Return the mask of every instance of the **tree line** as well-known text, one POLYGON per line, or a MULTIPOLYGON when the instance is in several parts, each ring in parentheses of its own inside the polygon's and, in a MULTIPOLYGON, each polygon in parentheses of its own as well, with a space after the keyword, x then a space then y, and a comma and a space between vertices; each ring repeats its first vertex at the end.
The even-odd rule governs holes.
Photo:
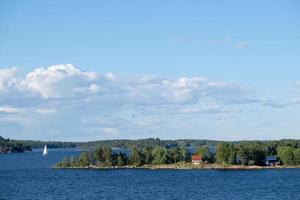
POLYGON ((300 148, 299 143, 292 141, 282 143, 281 145, 286 145, 284 146, 279 146, 278 143, 261 143, 263 142, 248 143, 230 144, 232 143, 221 142, 217 145, 216 158, 217 163, 229 164, 252 165, 258 165, 262 166, 265 165, 265 160, 266 156, 277 156, 282 165, 300 165, 300 148))
POLYGON ((278 156, 282 162, 283 163, 286 165, 300 165, 300 148, 297 148, 289 146, 283 146, 278 149, 278 156))
MULTIPOLYGON (((158 138, 152 138, 136 140, 108 140, 88 142, 66 142, 44 141, 22 140, 16 140, 6 139, 0 136, 0 153, 15 152, 21 152, 29 150, 33 148, 41 148, 46 145, 50 148, 92 148, 96 146, 106 148, 106 152, 113 147, 126 148, 131 148, 131 154, 127 155, 123 153, 115 153, 111 151, 111 156, 106 162, 102 162, 104 159, 97 159, 96 153, 87 152, 82 158, 69 158, 69 163, 77 163, 81 164, 79 160, 88 160, 89 163, 106 163, 111 166, 116 165, 118 160, 125 165, 132 165, 133 155, 137 158, 135 164, 170 164, 178 162, 187 162, 191 160, 191 154, 201 155, 203 161, 210 163, 237 164, 244 165, 264 165, 264 160, 266 156, 278 156, 282 164, 287 165, 300 165, 300 140, 287 140, 289 139, 273 141, 241 141, 223 142, 211 140, 192 140, 188 139, 176 140, 161 140, 158 138), (196 147, 196 152, 192 152, 187 149, 190 147, 196 147), (157 155, 161 155, 160 159, 157 155)), ((99 151, 97 147, 94 152, 99 151)))
POLYGON ((7 139, 4 138, 0 136, 0 153, 17 152, 21 152, 28 151, 32 150, 32 147, 21 142, 15 140, 7 139))
POLYGON ((158 165, 161 164, 171 164, 179 162, 190 162, 191 154, 186 147, 179 147, 177 146, 169 148, 164 147, 160 146, 153 147, 145 147, 141 149, 134 147, 130 150, 130 155, 120 152, 117 153, 112 151, 111 147, 99 147, 92 151, 87 151, 83 152, 78 156, 65 158, 63 161, 57 164, 57 167, 83 167, 91 165, 99 166, 103 167, 120 166, 130 165, 133 166, 140 166, 150 164, 158 165))
POLYGON ((204 163, 215 163, 227 165, 257 165, 264 166, 266 156, 272 156, 277 155, 283 165, 300 165, 300 148, 297 143, 291 142, 285 142, 285 146, 278 146, 278 143, 250 142, 242 142, 238 143, 228 142, 219 142, 216 147, 217 148, 206 146, 200 146, 192 153, 187 147, 178 145, 170 146, 163 146, 159 145, 155 146, 137 147, 132 147, 129 154, 121 152, 114 152, 109 146, 99 147, 92 151, 87 151, 83 152, 78 156, 65 158, 62 162, 58 163, 57 167, 83 167, 93 165, 102 167, 123 166, 129 165, 132 166, 153 165, 170 164, 185 162, 191 162, 192 155, 200 155, 204 163))
MULTIPOLYGON (((221 141, 214 140, 192 139, 165 140, 162 140, 158 138, 145 138, 147 139, 130 140, 126 139, 104 140, 95 141, 87 142, 73 142, 51 141, 46 141, 24 140, 14 140, 16 141, 30 147, 35 148, 43 148, 46 144, 50 148, 93 148, 97 146, 107 146, 113 148, 115 147, 120 148, 131 148, 135 147, 139 149, 146 147, 153 147, 160 146, 168 148, 175 146, 188 147, 192 146, 195 147, 207 146, 210 147, 216 147, 221 141)), ((253 144, 260 143, 269 148, 270 151, 274 151, 270 153, 272 154, 277 153, 277 148, 283 146, 290 146, 294 148, 300 148, 300 140, 284 139, 285 140, 267 141, 232 141, 227 143, 234 145, 249 144, 253 144)))
POLYGON ((113 148, 134 148, 132 147, 141 148, 147 146, 151 147, 162 146, 170 147, 178 145, 179 146, 200 146, 204 145, 211 146, 217 145, 218 141, 208 140, 192 140, 188 139, 176 140, 162 140, 158 138, 148 138, 144 139, 139 139, 135 140, 123 139, 107 140, 103 140, 87 142, 72 142, 50 141, 46 141, 24 140, 18 140, 21 142, 34 148, 41 148, 45 146, 46 145, 50 148, 93 148, 97 146, 107 146, 113 148))

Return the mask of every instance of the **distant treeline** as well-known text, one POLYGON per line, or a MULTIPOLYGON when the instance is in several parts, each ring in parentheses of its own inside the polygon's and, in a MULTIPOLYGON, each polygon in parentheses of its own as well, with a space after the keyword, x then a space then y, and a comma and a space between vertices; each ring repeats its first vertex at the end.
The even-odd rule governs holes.
MULTIPOLYGON (((104 148, 116 148, 131 149, 132 152, 138 151, 141 156, 141 163, 145 164, 149 163, 149 158, 147 162, 143 160, 145 156, 145 150, 148 149, 155 158, 153 151, 155 149, 160 148, 165 156, 166 154, 165 164, 176 162, 178 162, 177 152, 179 148, 182 153, 183 149, 188 149, 189 155, 181 155, 181 158, 185 157, 184 161, 191 160, 191 155, 196 151, 191 151, 191 147, 197 151, 195 152, 202 156, 203 161, 214 163, 214 162, 228 164, 255 165, 263 165, 266 156, 278 156, 283 164, 289 165, 300 164, 300 160, 299 156, 300 152, 300 140, 293 140, 261 141, 240 141, 226 142, 210 140, 195 140, 191 139, 171 140, 161 140, 158 138, 153 138, 134 140, 107 140, 88 142, 66 142, 44 141, 20 140, 11 140, 0 137, 0 152, 4 153, 9 151, 14 152, 21 152, 35 148, 41 148, 46 145, 50 148, 91 148, 95 149, 104 148)), ((116 155, 112 152, 112 158, 118 159, 118 156, 123 159, 124 163, 128 164, 131 159, 127 156, 125 159, 123 155, 116 155)), ((88 158, 93 161, 95 161, 95 159, 88 158)), ((113 159, 112 163, 117 163, 113 159)))
POLYGON ((120 148, 131 148, 133 147, 142 148, 146 146, 148 147, 163 146, 176 146, 174 145, 183 146, 204 146, 202 145, 211 146, 215 146, 218 142, 219 141, 207 140, 191 140, 187 139, 179 140, 161 140, 158 138, 148 138, 146 139, 130 140, 126 139, 110 140, 105 140, 86 142, 68 142, 50 141, 46 141, 24 140, 20 140, 18 141, 24 144, 25 144, 34 148, 42 148, 46 145, 50 148, 76 148, 74 147, 81 148, 93 148, 99 146, 105 146, 103 145, 113 148, 113 147, 120 148))
MULTIPOLYGON (((131 148, 135 147, 139 149, 146 147, 157 147, 155 146, 170 147, 177 146, 184 147, 188 147, 192 146, 195 147, 206 146, 211 147, 215 147, 222 141, 210 140, 184 139, 174 140, 162 140, 158 138, 149 138, 145 139, 131 140, 126 139, 108 140, 95 141, 87 142, 67 142, 45 141, 23 140, 18 141, 34 148, 41 148, 46 145, 50 148, 72 148, 76 147, 81 148, 93 148, 99 146, 106 146, 112 148, 116 147, 117 148, 131 148)), ((300 140, 283 139, 285 140, 263 141, 238 141, 226 142, 234 145, 251 144, 261 143, 272 155, 276 155, 276 148, 283 146, 289 146, 295 148, 300 148, 300 140)))
POLYGON ((16 141, 17 140, 4 139, 4 138, 0 136, 0 153, 17 152, 21 152, 33 150, 31 149, 33 148, 29 145, 27 145, 22 142, 16 141))
POLYGON ((78 156, 65 158, 62 162, 58 163, 57 167, 84 167, 91 166, 107 167, 128 165, 133 166, 169 164, 184 162, 191 162, 192 155, 199 155, 204 163, 215 163, 233 165, 257 165, 264 166, 266 156, 278 156, 281 161, 281 164, 286 165, 300 165, 300 148, 299 141, 295 140, 276 141, 268 142, 218 142, 216 146, 216 151, 212 151, 210 147, 207 144, 198 146, 197 150, 193 153, 185 146, 180 146, 179 144, 165 145, 161 144, 160 140, 154 140, 157 144, 156 146, 152 146, 153 143, 148 143, 144 146, 138 146, 132 147, 129 155, 121 152, 114 153, 110 147, 105 145, 97 147, 93 152, 89 151, 83 152, 78 156))
POLYGON ((26 140, 19 140, 17 141, 28 146, 30 146, 35 149, 38 148, 43 148, 46 144, 48 148, 71 148, 80 147, 84 146, 82 144, 84 143, 68 142, 50 141, 44 141, 26 140))

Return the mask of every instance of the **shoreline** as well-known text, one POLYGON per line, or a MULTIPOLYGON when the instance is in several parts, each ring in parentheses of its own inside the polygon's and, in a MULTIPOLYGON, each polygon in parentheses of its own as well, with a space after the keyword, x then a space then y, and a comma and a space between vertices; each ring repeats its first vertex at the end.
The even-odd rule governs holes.
POLYGON ((52 167, 55 169, 88 169, 95 170, 93 169, 104 170, 108 170, 127 169, 138 169, 159 170, 210 170, 254 170, 275 169, 291 169, 300 168, 300 165, 294 166, 259 166, 255 165, 253 166, 231 165, 209 164, 201 164, 197 165, 191 164, 184 163, 186 164, 174 164, 154 165, 132 166, 133 165, 121 166, 114 166, 108 167, 92 165, 88 166, 84 166, 64 167, 52 167))

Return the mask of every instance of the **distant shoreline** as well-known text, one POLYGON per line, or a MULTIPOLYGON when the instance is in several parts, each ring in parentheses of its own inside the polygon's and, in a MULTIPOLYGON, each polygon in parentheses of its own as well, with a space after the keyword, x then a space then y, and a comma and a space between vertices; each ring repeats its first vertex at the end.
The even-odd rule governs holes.
POLYGON ((113 169, 140 169, 159 170, 167 169, 184 170, 196 170, 194 169, 201 170, 252 170, 273 169, 287 169, 300 168, 300 165, 294 166, 258 166, 256 165, 252 166, 232 165, 210 164, 201 164, 197 165, 185 163, 186 164, 174 164, 154 165, 132 166, 133 165, 119 166, 115 166, 107 167, 91 165, 90 166, 60 167, 52 167, 55 169, 98 169, 102 170, 109 169, 115 170, 113 169))

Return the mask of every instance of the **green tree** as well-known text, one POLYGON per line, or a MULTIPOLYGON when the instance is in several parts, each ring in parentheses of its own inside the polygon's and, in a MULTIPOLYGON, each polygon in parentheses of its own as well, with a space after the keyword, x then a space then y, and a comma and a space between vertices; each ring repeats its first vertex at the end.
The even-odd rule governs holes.
POLYGON ((59 163, 55 166, 61 168, 66 168, 71 166, 71 161, 70 157, 67 157, 63 159, 62 162, 59 163))
POLYGON ((79 166, 78 161, 78 156, 73 156, 75 157, 71 157, 70 160, 70 166, 73 167, 79 166))
POLYGON ((230 162, 229 163, 231 153, 233 148, 231 147, 233 146, 228 143, 224 142, 220 142, 217 146, 217 154, 216 152, 217 161, 218 163, 229 164, 230 162))
POLYGON ((124 164, 124 160, 123 162, 122 156, 118 155, 117 158, 117 166, 123 166, 124 164))
POLYGON ((103 153, 103 149, 101 147, 97 147, 94 152, 94 157, 96 161, 101 162, 105 161, 104 154, 103 153))
POLYGON ((266 155, 277 155, 278 142, 276 141, 270 141, 263 144, 264 151, 266 155))
POLYGON ((116 165, 119 166, 123 166, 127 164, 127 156, 123 153, 119 153, 116 157, 116 165))
POLYGON ((180 149, 177 145, 176 147, 173 147, 170 152, 172 160, 172 162, 176 163, 180 161, 181 161, 181 156, 180 149))
POLYGON ((156 147, 155 147, 152 153, 153 157, 153 164, 166 164, 167 162, 167 157, 168 153, 166 149, 166 148, 158 146, 156 147))
POLYGON ((248 145, 249 161, 248 165, 264 165, 264 161, 266 153, 265 152, 261 143, 253 143, 255 144, 250 144, 248 145))
POLYGON ((199 147, 196 152, 196 154, 201 156, 203 161, 213 162, 214 158, 213 152, 212 154, 211 152, 207 146, 202 146, 204 147, 199 147))
POLYGON ((278 156, 285 166, 286 165, 293 165, 295 164, 294 155, 294 148, 293 148, 289 146, 285 146, 283 147, 279 147, 278 150, 278 156))
POLYGON ((249 161, 249 154, 246 148, 242 145, 238 147, 237 154, 237 160, 240 162, 237 164, 248 165, 249 161))
POLYGON ((294 160, 295 164, 300 165, 300 148, 296 148, 298 149, 295 149, 293 153, 294 155, 294 160))
POLYGON ((264 161, 267 150, 268 151, 261 143, 255 142, 257 143, 244 143, 236 147, 237 151, 237 159, 241 165, 264 165, 264 161))
POLYGON ((143 161, 142 154, 138 149, 134 147, 131 152, 130 159, 129 157, 130 164, 137 166, 141 166, 143 164, 142 159, 143 161))
POLYGON ((152 163, 153 159, 152 153, 152 149, 150 147, 146 147, 143 149, 143 153, 144 157, 143 159, 145 164, 149 164, 152 163))
POLYGON ((231 145, 231 149, 230 154, 228 159, 228 163, 233 164, 237 164, 237 152, 233 145, 231 145))
POLYGON ((90 158, 88 152, 84 152, 80 154, 79 158, 79 162, 80 166, 88 166, 90 163, 90 158))
POLYGON ((111 148, 107 147, 105 147, 102 149, 103 153, 103 157, 104 161, 103 161, 102 165, 107 166, 112 166, 113 164, 113 159, 112 152, 111 148))
POLYGON ((180 147, 181 160, 179 161, 184 162, 186 162, 190 160, 189 157, 190 157, 188 149, 185 147, 180 147))

